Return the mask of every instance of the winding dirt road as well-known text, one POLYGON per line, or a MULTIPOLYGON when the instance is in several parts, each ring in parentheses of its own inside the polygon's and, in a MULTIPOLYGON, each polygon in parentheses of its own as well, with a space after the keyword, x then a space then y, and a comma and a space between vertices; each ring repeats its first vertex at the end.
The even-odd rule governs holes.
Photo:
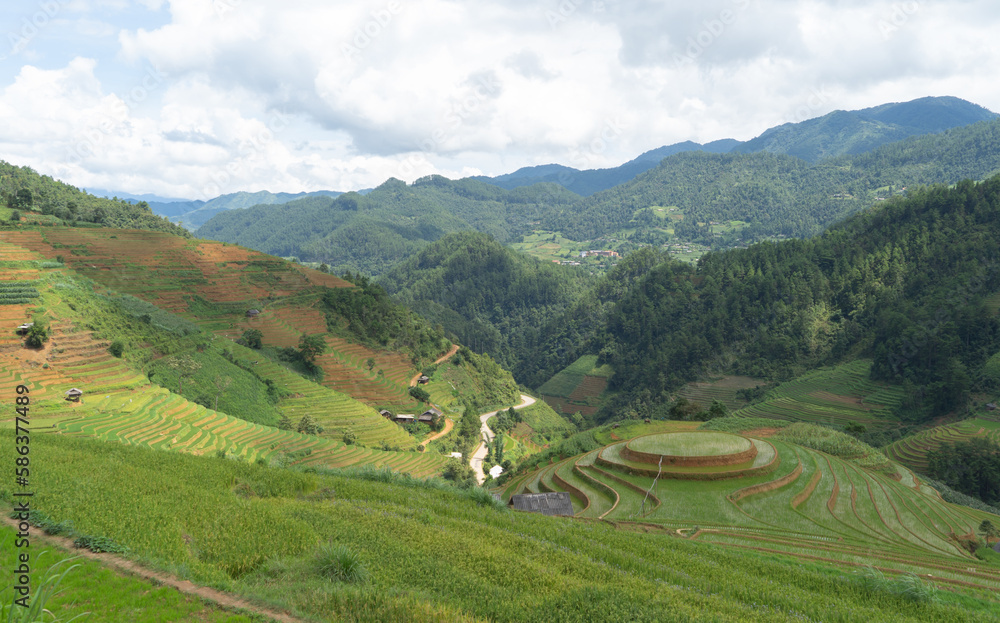
MULTIPOLYGON (((475 472, 478 483, 481 485, 485 482, 486 477, 482 468, 484 460, 487 454, 486 443, 492 442, 495 436, 493 432, 486 422, 500 411, 493 411, 481 415, 481 434, 485 441, 480 443, 473 452, 470 461, 470 465, 475 472)), ((535 403, 536 399, 521 393, 522 402, 514 407, 516 409, 521 409, 529 406, 535 403)))

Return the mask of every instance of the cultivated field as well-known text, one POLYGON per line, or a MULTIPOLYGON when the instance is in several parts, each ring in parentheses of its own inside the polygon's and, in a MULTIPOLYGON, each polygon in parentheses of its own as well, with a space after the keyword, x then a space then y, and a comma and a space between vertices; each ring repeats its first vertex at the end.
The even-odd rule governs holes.
POLYGON ((940 586, 975 587, 990 591, 1000 590, 1000 569, 978 560, 963 545, 984 518, 998 523, 999 517, 944 502, 903 467, 894 465, 891 478, 884 470, 867 470, 853 462, 785 441, 712 433, 662 433, 663 429, 690 430, 684 423, 660 422, 645 426, 638 424, 608 432, 623 439, 585 454, 564 458, 512 479, 504 488, 503 496, 524 492, 567 491, 573 496, 575 515, 641 524, 734 548, 785 554, 807 561, 820 561, 847 568, 870 565, 892 573, 913 573, 931 579, 940 586), (629 453, 629 449, 646 453, 704 458, 706 464, 674 467, 629 453), (751 442, 758 452, 749 462, 720 465, 710 464, 721 454, 738 452, 751 442))

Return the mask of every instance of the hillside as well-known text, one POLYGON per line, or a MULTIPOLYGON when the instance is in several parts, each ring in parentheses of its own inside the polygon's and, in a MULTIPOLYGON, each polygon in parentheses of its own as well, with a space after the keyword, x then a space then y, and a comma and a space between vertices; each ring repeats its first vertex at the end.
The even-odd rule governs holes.
POLYGON ((1000 170, 1000 120, 993 120, 892 143, 861 155, 832 158, 813 164, 789 155, 765 153, 716 155, 697 152, 683 153, 664 159, 659 166, 620 186, 595 194, 543 222, 544 229, 559 231, 576 240, 588 240, 626 230, 632 238, 662 244, 675 238, 723 248, 776 237, 806 237, 818 234, 828 225, 914 186, 939 183, 952 184, 962 179, 984 179, 1000 170))
POLYGON ((229 210, 244 209, 263 204, 278 205, 309 197, 327 197, 334 198, 344 193, 333 191, 319 191, 312 193, 294 193, 260 191, 256 192, 241 192, 222 195, 208 201, 194 200, 196 201, 149 202, 149 206, 154 213, 193 231, 208 221, 217 214, 229 210))
POLYGON ((537 349, 546 321, 563 313, 596 281, 591 275, 577 268, 544 263, 511 250, 486 234, 468 232, 447 235, 393 268, 378 281, 395 300, 420 314, 432 324, 440 324, 460 342, 491 356, 516 374, 522 360, 537 349))
POLYGON ((154 214, 144 201, 136 204, 96 197, 50 177, 41 175, 28 167, 19 167, 0 161, 0 221, 8 222, 14 209, 20 213, 22 220, 44 222, 61 222, 82 226, 125 227, 170 232, 179 235, 189 235, 185 230, 154 214))
MULTIPOLYGON (((307 414, 329 445, 295 442, 290 453, 311 448, 314 461, 324 461, 321 450, 352 453, 355 462, 383 462, 372 450, 354 451, 341 441, 347 438, 370 447, 413 449, 428 431, 413 429, 417 437, 377 414, 377 409, 419 413, 423 408, 410 393, 410 380, 451 346, 441 335, 364 280, 357 284, 238 247, 145 231, 23 227, 0 233, 6 277, 14 285, 0 291, 0 311, 11 329, 36 315, 52 325, 53 340, 29 361, 20 362, 23 340, 9 333, 4 341, 6 385, 30 375, 50 402, 43 405, 61 430, 129 440, 137 428, 146 430, 141 442, 174 443, 190 438, 200 452, 219 449, 245 456, 276 456, 286 450, 257 443, 283 433, 267 430, 286 418, 296 426, 307 414), (300 355, 303 336, 324 341, 325 349, 310 363, 300 355), (89 395, 81 406, 60 399, 61 393, 76 385, 89 395), (126 421, 114 417, 101 424, 109 405, 127 404, 131 417, 126 421), (81 421, 69 426, 66 415, 95 419, 93 426, 81 421), (109 354, 116 342, 122 359, 109 354), (235 425, 233 416, 256 426, 235 425), (170 442, 170 436, 194 428, 170 442), (203 424, 213 430, 198 433, 203 424)), ((517 398, 513 380, 499 367, 489 368, 471 353, 459 366, 480 398, 502 405, 517 398), (478 378, 488 370, 489 384, 478 378)), ((439 456, 420 463, 432 471, 444 465, 439 456)), ((448 393, 439 404, 444 409, 461 396, 448 393)))
MULTIPOLYGON (((902 385, 902 399, 893 410, 896 417, 913 423, 963 407, 970 391, 995 391, 979 379, 985 363, 1000 347, 1000 328, 991 296, 1000 289, 1000 277, 990 268, 1000 242, 997 237, 1000 208, 1000 177, 981 183, 964 182, 952 189, 938 187, 912 193, 909 199, 890 201, 847 220, 813 240, 770 243, 705 256, 695 268, 674 261, 657 265, 618 298, 603 327, 593 329, 591 352, 615 369, 609 387, 622 393, 606 415, 632 401, 648 414, 667 401, 665 395, 703 374, 721 372, 771 379, 788 379, 820 365, 871 357, 870 379, 902 385)), ((560 352, 558 339, 543 350, 560 352)), ((565 344, 586 341, 575 336, 565 344)))
POLYGON ((280 206, 260 206, 246 210, 230 211, 219 214, 195 232, 201 237, 239 244, 279 256, 296 256, 303 260, 327 263, 337 274, 347 271, 377 275, 450 232, 475 230, 489 234, 501 242, 517 241, 553 207, 570 205, 578 196, 557 186, 546 185, 508 191, 471 179, 454 181, 438 176, 430 176, 408 185, 393 178, 365 195, 348 193, 335 199, 320 197, 302 199, 280 206))

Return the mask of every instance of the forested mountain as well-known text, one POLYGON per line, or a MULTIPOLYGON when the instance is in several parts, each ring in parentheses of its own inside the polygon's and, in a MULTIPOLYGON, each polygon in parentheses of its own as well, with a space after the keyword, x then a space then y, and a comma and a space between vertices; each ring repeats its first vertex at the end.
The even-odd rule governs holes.
POLYGON ((208 201, 148 202, 154 213, 163 216, 192 230, 201 226, 217 214, 230 210, 243 209, 262 204, 278 205, 309 197, 327 197, 334 198, 343 193, 332 191, 318 191, 310 193, 273 193, 267 191, 241 192, 222 195, 208 201))
POLYGON ((710 153, 727 153, 740 143, 734 139, 723 139, 704 144, 687 141, 657 148, 646 152, 636 158, 617 167, 610 168, 581 170, 561 165, 553 164, 524 167, 512 173, 493 177, 480 176, 472 178, 493 184, 508 189, 545 182, 558 184, 582 196, 587 196, 626 182, 640 174, 657 166, 663 158, 679 153, 690 151, 702 151, 710 153))
POLYGON ((736 153, 753 153, 763 151, 790 155, 812 162, 840 155, 854 155, 870 151, 883 145, 914 136, 938 132, 983 121, 995 119, 998 115, 982 107, 954 97, 926 97, 902 103, 891 103, 856 111, 835 111, 823 116, 796 123, 790 123, 772 128, 755 138, 735 146, 732 151, 736 153))
POLYGON ((546 228, 560 231, 574 239, 586 240, 626 228, 654 227, 659 219, 645 209, 654 206, 677 206, 684 218, 674 225, 674 234, 681 239, 698 241, 723 247, 776 236, 803 237, 817 234, 827 225, 908 187, 920 184, 953 183, 965 178, 982 179, 1000 170, 1000 121, 987 121, 935 134, 910 138, 861 155, 834 157, 813 165, 792 156, 766 153, 721 155, 693 152, 674 155, 630 182, 596 194, 554 215, 544 223, 546 228), (725 235, 712 234, 710 222, 742 221, 748 223, 742 230, 725 235))
POLYGON ((705 256, 696 268, 675 262, 659 264, 618 301, 593 344, 602 362, 614 365, 613 386, 621 392, 617 406, 629 401, 644 409, 666 402, 668 392, 706 372, 723 370, 760 377, 783 379, 810 367, 860 356, 873 357, 872 378, 905 384, 908 399, 898 416, 915 422, 962 406, 972 389, 996 389, 997 380, 983 373, 985 364, 1000 348, 1000 332, 995 293, 1000 290, 1000 176, 982 183, 962 182, 952 189, 940 186, 912 193, 909 198, 892 200, 838 224, 814 239, 767 243, 705 256))
POLYGON ((279 206, 263 206, 221 213, 196 231, 198 236, 243 245, 272 254, 325 262, 336 272, 347 270, 376 275, 450 232, 473 230, 484 232, 505 243, 516 240, 528 232, 552 209, 570 207, 580 197, 556 185, 545 184, 508 191, 473 179, 452 181, 440 176, 427 176, 410 185, 395 179, 389 180, 367 194, 347 193, 336 198, 310 197, 279 206))
POLYGON ((938 132, 996 118, 997 114, 977 105, 955 97, 925 97, 902 103, 891 103, 855 111, 835 111, 823 116, 795 123, 788 123, 768 129, 756 138, 743 142, 732 139, 723 139, 704 144, 687 141, 647 151, 635 159, 613 168, 582 170, 555 164, 525 167, 506 175, 476 178, 508 189, 543 182, 559 184, 585 197, 624 183, 653 168, 664 158, 683 152, 698 151, 709 153, 752 153, 765 152, 789 155, 812 162, 835 156, 860 154, 909 137, 938 132))
POLYGON ((154 214, 145 202, 136 204, 96 197, 67 184, 37 173, 29 167, 19 167, 0 160, 0 199, 7 208, 24 213, 38 212, 54 221, 62 220, 71 223, 97 225, 109 227, 146 229, 164 231, 189 236, 185 230, 154 214))
POLYGON ((477 232, 450 233, 393 268, 378 281, 394 299, 419 313, 432 323, 442 325, 462 343, 478 351, 487 353, 509 369, 521 369, 542 340, 549 321, 568 310, 597 280, 581 268, 545 263, 507 248, 489 235, 477 232))

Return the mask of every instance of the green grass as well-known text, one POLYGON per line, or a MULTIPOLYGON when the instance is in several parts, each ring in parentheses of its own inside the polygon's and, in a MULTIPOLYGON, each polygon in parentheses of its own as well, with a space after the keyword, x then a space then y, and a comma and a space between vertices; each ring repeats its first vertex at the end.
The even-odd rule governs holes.
POLYGON ((732 454, 748 450, 751 444, 750 440, 732 434, 708 432, 680 432, 651 435, 637 438, 628 443, 628 448, 641 452, 671 456, 693 457, 698 456, 712 456, 732 454))
MULTIPOLYGON (((55 595, 45 603, 45 607, 60 621, 66 621, 75 616, 84 615, 77 621, 126 621, 138 623, 157 623, 197 621, 203 623, 246 623, 271 620, 265 617, 236 614, 205 603, 199 598, 185 595, 170 587, 161 586, 129 576, 119 574, 98 563, 74 557, 70 554, 47 546, 38 539, 31 541, 32 586, 37 587, 53 566, 59 564, 58 572, 76 564, 63 578, 55 595)), ((19 550, 14 546, 16 531, 4 525, 0 530, 0 558, 5 569, 16 569, 19 550)), ((8 588, 0 593, 0 600, 9 604, 13 592, 8 588)))

